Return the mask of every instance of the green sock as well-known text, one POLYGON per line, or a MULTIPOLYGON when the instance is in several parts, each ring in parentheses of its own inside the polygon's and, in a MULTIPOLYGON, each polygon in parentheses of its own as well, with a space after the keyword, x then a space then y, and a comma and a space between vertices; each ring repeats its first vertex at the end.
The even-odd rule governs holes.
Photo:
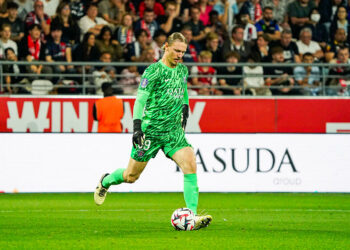
POLYGON ((186 204, 186 206, 194 212, 194 214, 197 214, 198 199, 199 193, 197 183, 197 174, 195 173, 193 174, 185 174, 184 177, 184 197, 186 204))
POLYGON ((107 176, 103 179, 102 184, 104 187, 108 188, 112 185, 117 185, 122 183, 123 182, 124 182, 123 176, 123 172, 126 170, 121 168, 114 171, 114 172, 107 176))

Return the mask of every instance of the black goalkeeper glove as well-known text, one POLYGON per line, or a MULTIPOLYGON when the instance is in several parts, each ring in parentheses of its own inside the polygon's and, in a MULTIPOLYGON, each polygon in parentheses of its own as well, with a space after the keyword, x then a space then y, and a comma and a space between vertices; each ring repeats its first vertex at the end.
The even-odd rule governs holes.
POLYGON ((136 150, 137 146, 137 145, 141 147, 143 146, 144 138, 144 133, 142 132, 141 125, 141 120, 139 119, 137 119, 133 121, 133 131, 134 129, 132 140, 133 145, 136 150))
POLYGON ((189 108, 188 104, 183 104, 182 113, 182 119, 181 121, 183 130, 185 130, 187 124, 187 120, 189 116, 189 108))

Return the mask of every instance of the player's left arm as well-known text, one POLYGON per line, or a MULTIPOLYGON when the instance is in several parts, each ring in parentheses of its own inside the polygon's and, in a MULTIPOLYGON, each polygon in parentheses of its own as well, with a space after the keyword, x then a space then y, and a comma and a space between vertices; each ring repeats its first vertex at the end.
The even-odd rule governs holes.
POLYGON ((184 84, 185 85, 184 90, 183 104, 182 111, 182 127, 185 131, 186 124, 187 126, 187 121, 189 114, 189 101, 187 85, 188 74, 188 70, 186 67, 186 74, 184 84))

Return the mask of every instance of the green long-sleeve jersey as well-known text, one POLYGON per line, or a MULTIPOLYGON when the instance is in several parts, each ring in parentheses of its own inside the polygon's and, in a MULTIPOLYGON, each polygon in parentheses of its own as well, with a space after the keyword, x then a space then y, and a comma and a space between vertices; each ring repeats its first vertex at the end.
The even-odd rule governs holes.
POLYGON ((133 119, 142 119, 142 127, 143 131, 149 130, 153 130, 156 132, 164 132, 171 131, 176 128, 181 127, 181 117, 183 104, 188 104, 187 82, 188 74, 188 70, 186 66, 180 63, 174 68, 167 67, 160 59, 159 61, 149 66, 142 75, 134 108, 133 119))

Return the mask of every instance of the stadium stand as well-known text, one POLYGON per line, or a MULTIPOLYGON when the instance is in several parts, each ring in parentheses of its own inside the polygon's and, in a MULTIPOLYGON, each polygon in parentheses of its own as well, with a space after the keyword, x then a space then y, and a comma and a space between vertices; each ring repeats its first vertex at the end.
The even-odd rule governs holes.
POLYGON ((113 68, 113 75, 105 79, 112 80, 116 93, 134 94, 139 80, 146 66, 160 58, 160 49, 166 35, 175 31, 183 33, 190 43, 183 62, 189 67, 190 73, 188 87, 195 89, 189 92, 195 95, 245 95, 249 94, 264 95, 270 92, 274 95, 325 95, 348 96, 350 79, 349 38, 350 7, 348 1, 314 0, 239 0, 235 1, 223 0, 175 0, 143 0, 101 0, 83 1, 73 0, 53 1, 9 0, 0 6, 0 71, 3 75, 0 80, 0 94, 32 94, 31 85, 34 80, 47 80, 53 83, 53 88, 47 94, 99 94, 104 77, 100 78, 96 86, 96 74, 106 67, 113 68), (213 91, 200 91, 201 86, 192 82, 199 77, 197 68, 206 68, 199 56, 204 51, 210 51, 211 57, 210 67, 212 71, 207 77, 213 91), (276 46, 282 55, 278 60, 271 55, 276 46), (107 54, 111 56, 110 62, 101 60, 107 54), (226 60, 229 55, 239 60, 226 60), (237 91, 232 91, 231 81, 237 91), (286 91, 286 76, 289 83, 286 91), (259 79, 259 84, 254 83, 254 79, 259 79), (232 52, 236 52, 240 55, 232 56, 232 52), (228 70, 224 67, 235 67, 228 70), (227 79, 222 81, 214 79, 227 79))

